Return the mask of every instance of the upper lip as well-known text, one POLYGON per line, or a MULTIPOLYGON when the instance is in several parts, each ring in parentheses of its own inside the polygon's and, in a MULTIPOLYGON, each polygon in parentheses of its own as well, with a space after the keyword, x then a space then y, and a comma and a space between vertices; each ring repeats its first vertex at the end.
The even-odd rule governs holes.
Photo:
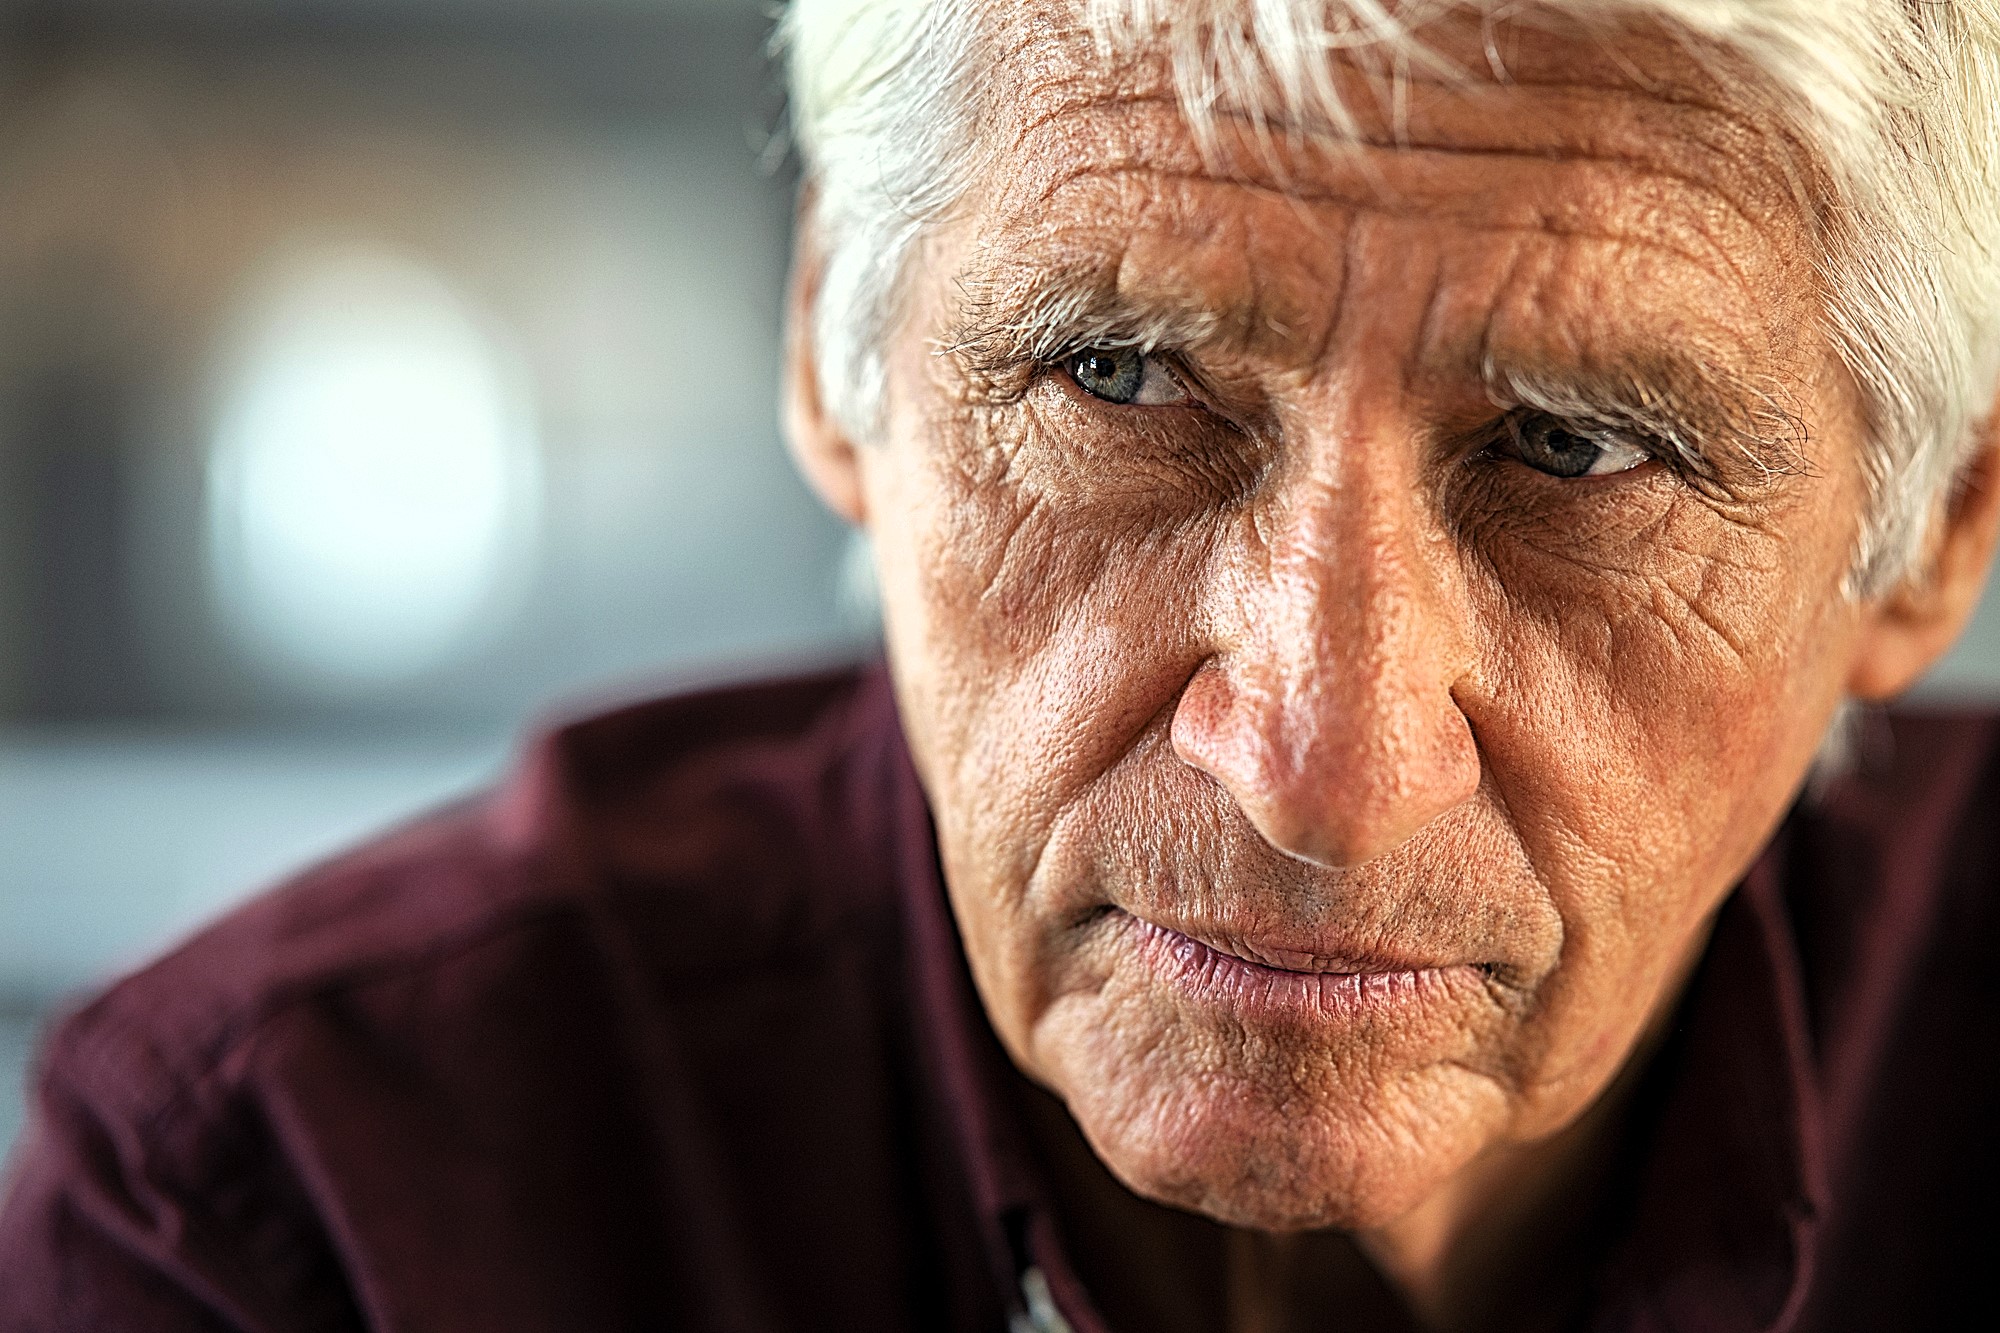
POLYGON ((1247 934, 1200 924, 1162 921, 1132 913, 1134 920, 1147 927, 1177 935, 1243 962, 1276 970, 1310 974, 1341 975, 1373 975, 1429 971, 1453 965, 1435 958, 1422 958, 1377 947, 1359 947, 1351 943, 1263 933, 1247 934))

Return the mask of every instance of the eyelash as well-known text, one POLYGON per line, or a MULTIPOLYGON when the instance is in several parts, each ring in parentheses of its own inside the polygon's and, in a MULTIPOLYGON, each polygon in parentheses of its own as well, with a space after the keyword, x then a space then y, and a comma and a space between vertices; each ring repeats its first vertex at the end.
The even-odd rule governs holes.
POLYGON ((1530 409, 1513 409, 1487 430, 1489 441, 1478 455, 1489 459, 1513 461, 1561 480, 1616 476, 1656 461, 1675 462, 1674 454, 1665 443, 1641 431, 1610 427, 1594 422, 1581 422, 1530 409), (1591 446, 1600 452, 1578 472, 1564 472, 1541 466, 1523 454, 1534 450, 1537 435, 1549 462, 1559 450, 1547 448, 1548 438, 1561 435, 1591 446), (1629 462, 1606 473, 1594 470, 1605 456, 1622 450, 1629 462))
MULTIPOLYGON (((1597 422, 1581 422, 1534 410, 1515 408, 1481 431, 1486 443, 1472 456, 1491 461, 1512 461, 1550 478, 1567 481, 1618 476, 1658 460, 1679 471, 1677 454, 1660 440, 1642 432, 1609 427, 1597 422), (1566 447, 1548 448, 1549 438, 1563 435, 1598 450, 1588 461, 1558 458, 1566 447), (1604 472, 1595 471, 1608 455, 1626 460, 1623 465, 1604 472), (1562 462, 1583 462, 1577 471, 1559 470, 1562 462), (1540 462, 1523 455, 1535 451, 1538 445, 1543 456, 1540 462)), ((1112 407, 1192 407, 1212 411, 1177 358, 1129 347, 1115 348, 1100 343, 1057 353, 1035 364, 1036 374, 1058 373, 1087 398, 1112 407), (1139 357, 1142 380, 1149 366, 1156 366, 1184 397, 1184 402, 1152 404, 1116 399, 1087 386, 1080 373, 1080 361, 1093 354, 1139 357)))
POLYGON ((1059 353, 1038 363, 1038 372, 1059 374, 1087 396, 1099 402, 1118 407, 1209 407, 1180 360, 1170 355, 1129 345, 1094 344, 1059 353), (1139 379, 1132 388, 1135 395, 1146 385, 1149 371, 1157 369, 1181 397, 1181 401, 1150 403, 1113 398, 1085 384, 1080 362, 1094 356, 1137 357, 1139 379))

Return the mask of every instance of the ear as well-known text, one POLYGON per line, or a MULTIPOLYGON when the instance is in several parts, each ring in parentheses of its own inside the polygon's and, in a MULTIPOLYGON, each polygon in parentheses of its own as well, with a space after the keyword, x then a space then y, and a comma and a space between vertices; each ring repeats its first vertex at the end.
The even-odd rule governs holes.
POLYGON ((813 324, 824 269, 813 220, 813 197, 810 189, 802 192, 795 231, 796 238, 787 299, 782 423, 790 452, 810 486, 835 513, 857 526, 865 522, 865 500, 856 445, 827 413, 821 391, 813 324))
POLYGON ((2000 529, 2000 411, 1985 425, 1979 450, 1960 472, 1919 568, 1865 612, 1860 649, 1849 671, 1848 694, 1870 702, 1890 698, 1908 688, 1954 643, 1977 608, 2000 529))

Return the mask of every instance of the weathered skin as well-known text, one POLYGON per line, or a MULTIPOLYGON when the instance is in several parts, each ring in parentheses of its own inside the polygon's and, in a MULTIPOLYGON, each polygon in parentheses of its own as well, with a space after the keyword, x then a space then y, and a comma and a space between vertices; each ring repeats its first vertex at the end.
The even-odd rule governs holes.
MULTIPOLYGON (((1586 1116, 1678 991, 1718 906, 1792 801, 1842 693, 1897 690, 1950 640, 1974 599, 1994 526, 1989 488, 1973 487, 1945 527, 1924 586, 1867 606, 1840 594, 1863 509, 1857 398, 1820 328, 1805 161, 1750 104, 1666 39, 1506 34, 1511 84, 1415 81, 1399 146, 1381 81, 1338 67, 1369 144, 1347 151, 1225 123, 1218 152, 1204 159, 1153 64, 1107 70, 1085 37, 1022 20, 986 128, 994 168, 917 261, 891 362, 888 438, 856 449, 818 412, 808 360, 796 357, 791 431, 809 475, 874 538, 898 689, 969 957, 993 1024, 1020 1067, 1063 1099, 1101 1160, 1137 1194, 1257 1231, 1350 1230, 1421 1311, 1452 1323, 1455 1262, 1607 1125, 1586 1116), (1637 365, 1682 383, 1709 420, 1710 475, 1698 480, 1657 459, 1611 475, 1557 478, 1507 455, 1483 363, 1583 379, 1637 365), (1062 367, 1024 359, 1010 335, 1051 273, 1196 334, 1161 354, 1180 402, 1120 406, 1091 396, 1062 367), (1402 972, 1314 1004, 1273 974, 1227 968, 1208 990, 1183 980, 1146 921, 1283 969, 1402 972)), ((1469 34, 1442 30, 1438 46, 1472 53, 1469 34)))

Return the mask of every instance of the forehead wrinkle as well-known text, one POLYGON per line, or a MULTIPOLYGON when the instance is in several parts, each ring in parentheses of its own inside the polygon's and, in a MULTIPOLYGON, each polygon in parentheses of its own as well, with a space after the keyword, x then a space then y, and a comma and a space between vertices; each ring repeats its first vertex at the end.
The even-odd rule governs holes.
MULTIPOLYGON (((1500 26, 1511 36, 1537 39, 1525 56, 1518 49, 1498 72, 1481 60, 1463 63, 1447 47, 1455 25, 1480 55, 1495 16, 1487 13, 1474 28, 1445 16, 1430 24, 1425 49, 1439 56, 1438 69, 1422 61, 1381 60, 1381 52, 1364 47, 1328 50, 1331 77, 1374 95, 1340 99, 1353 123, 1344 126, 1300 117, 1281 103, 1214 103, 1206 109, 1215 119, 1283 139, 1349 142, 1359 130, 1364 140, 1388 147, 1411 142, 1411 122, 1470 111, 1475 132, 1537 134, 1532 151, 1570 155, 1589 152, 1589 142, 1615 130, 1650 135, 1644 111, 1671 107, 1681 122, 1674 134, 1685 134, 1688 121, 1719 122, 1751 142, 1797 151, 1787 135, 1772 132, 1774 105, 1759 80, 1727 51, 1707 49, 1694 35, 1650 23, 1578 24, 1555 28, 1502 19, 1500 26), (1594 102, 1589 115, 1531 116, 1494 114, 1493 102, 1525 94, 1537 101, 1570 92, 1594 102), (1661 57, 1644 70, 1625 48, 1636 44, 1661 57), (1437 94, 1399 102, 1383 90, 1437 94), (1607 116, 1606 102, 1637 111, 1637 116, 1607 116)), ((1152 103, 1181 112, 1183 96, 1161 49, 1143 47, 1114 52, 1107 63, 1103 47, 1075 24, 1017 20, 1004 25, 1016 38, 1006 49, 1015 54, 1042 48, 1027 64, 1039 77, 1011 84, 989 108, 994 120, 1018 138, 1040 124, 1090 107, 1152 103)))
MULTIPOLYGON (((1228 352, 1283 349, 1284 359, 1319 367, 1326 361, 1356 275, 1351 230, 1358 220, 1384 214, 1380 206, 1344 207, 1324 225, 1330 248, 1336 245, 1341 274, 1310 302, 1330 317, 1311 321, 1319 330, 1310 348, 1297 343, 1298 328, 1272 309, 1271 277, 1239 240, 1217 238, 1214 226, 1191 235, 1184 215, 1203 211, 1170 205, 1165 225, 1057 227, 1061 257, 1051 263, 1048 227, 1013 241, 1006 233, 976 250, 957 280, 962 299, 944 350, 968 354, 977 366, 994 369, 1021 358, 1044 359, 1095 344, 1228 352), (1167 268, 1134 268, 1132 240, 1150 233, 1170 256, 1167 268), (1243 257, 1219 276, 1201 262, 1205 254, 1243 257)), ((1619 233, 1584 233, 1491 224, 1480 230, 1532 238, 1550 235, 1633 250, 1656 249, 1685 263, 1701 265, 1701 258, 1673 247, 1619 233)), ((1450 293, 1463 289, 1440 263, 1434 273, 1417 344, 1428 352, 1452 340, 1441 324, 1450 293)), ((1499 285, 1480 282, 1480 290, 1499 294, 1485 303, 1495 319, 1507 301, 1529 246, 1510 245, 1499 285)), ((1732 266, 1728 270, 1736 291, 1747 290, 1744 275, 1732 266)), ((1460 354, 1456 360, 1469 371, 1479 364, 1479 356, 1460 354)), ((1296 202, 1281 193, 1261 191, 1269 199, 1296 202)), ((1198 185, 1220 184, 1200 175, 1189 178, 1198 185)))
MULTIPOLYGON (((1591 27, 1569 32, 1525 30, 1538 41, 1525 60, 1516 52, 1505 79, 1471 75, 1460 81, 1408 66, 1392 74, 1346 53, 1334 53, 1336 78, 1361 81, 1394 79, 1444 96, 1416 99, 1396 133, 1368 135, 1371 98, 1350 98, 1362 136, 1318 134, 1315 153, 1410 149, 1536 161, 1559 160, 1631 169, 1708 196, 1757 233, 1767 232, 1774 213, 1786 211, 1814 220, 1812 155, 1772 124, 1754 82, 1733 83, 1675 34, 1631 27, 1608 30, 1591 27), (1644 42, 1664 58, 1641 74, 1610 43, 1613 38, 1644 42), (1569 114, 1527 114, 1569 90, 1592 103, 1569 114), (1597 61, 1600 80, 1574 74, 1580 56, 1597 61), (1645 113, 1671 107, 1675 122, 1662 126, 1645 113), (1536 106, 1508 108, 1504 101, 1525 93, 1536 106), (1692 164, 1697 159, 1718 167, 1712 173, 1692 164)), ((997 105, 995 122, 1021 144, 1063 119, 1104 119, 1114 112, 1153 109, 1173 121, 1174 137, 1207 167, 1225 166, 1189 132, 1167 69, 1143 50, 1106 66, 1089 40, 1073 28, 1033 23, 1023 44, 1048 48, 1040 67, 1061 71, 997 105)), ((1298 191, 1303 170, 1284 170, 1278 157, 1304 150, 1307 125, 1219 105, 1212 109, 1219 120, 1235 122, 1253 142, 1228 155, 1273 172, 1278 188, 1298 191)), ((1086 157, 1089 149, 1073 138, 1064 145, 1086 157)))
MULTIPOLYGON (((1143 107, 1179 114, 1155 96, 1135 96, 1047 112, 1022 127, 1022 141, 1064 123, 1064 131, 1043 152, 1067 148, 1077 156, 1053 170, 1031 162, 1023 173, 1028 205, 1045 206, 1080 177, 1137 171, 1175 180, 1208 180, 1307 202, 1368 202, 1357 188, 1313 181, 1289 159, 1296 147, 1281 160, 1262 150, 1237 149, 1207 157, 1184 146, 1179 152, 1124 142, 1115 132, 1133 127, 1094 124, 1143 107)), ((1766 220, 1749 200, 1715 179, 1668 159, 1670 154, 1568 144, 1469 142, 1459 138, 1341 141, 1313 154, 1309 165, 1339 177, 1344 166, 1377 194, 1399 194, 1387 166, 1478 166, 1479 162, 1548 168, 1554 172, 1611 168, 1642 182, 1660 182, 1719 204, 1750 230, 1766 231, 1766 220)), ((1707 136, 1686 135, 1686 145, 1708 160, 1731 160, 1734 154, 1707 136)))
MULTIPOLYGON (((1483 110, 1479 103, 1523 92, 1533 94, 1576 93, 1595 101, 1610 101, 1640 109, 1671 108, 1677 113, 1691 113, 1744 128, 1757 129, 1764 110, 1751 97, 1723 98, 1698 95, 1686 84, 1639 86, 1633 81, 1595 81, 1567 72, 1546 77, 1510 75, 1502 81, 1480 75, 1458 79, 1409 71, 1393 73, 1350 63, 1341 71, 1344 78, 1364 85, 1391 84, 1427 93, 1444 94, 1466 109, 1483 110)), ((1218 103, 1215 114, 1241 121, 1343 139, 1352 132, 1314 121, 1286 120, 1268 114, 1260 119, 1255 111, 1218 103)), ((1443 97, 1426 104, 1415 104, 1404 116, 1455 104, 1443 97)), ((1356 109, 1357 127, 1368 127, 1367 107, 1356 109)), ((1558 132, 1555 144, 1574 142, 1558 132)), ((1494 120, 1495 125, 1508 123, 1505 117, 1494 120)), ((1374 109, 1380 114, 1383 105, 1378 100, 1374 109)), ((1718 87, 1718 81, 1708 80, 1709 87, 1718 87)))
MULTIPOLYGON (((1168 193, 1146 189, 1160 174, 1079 163, 1050 174, 1033 192, 1017 192, 997 221, 978 227, 987 238, 974 247, 955 280, 962 296, 950 349, 1004 357, 1082 340, 1090 332, 1109 344, 1238 351, 1264 344, 1266 332, 1286 340, 1292 331, 1271 312, 1264 266, 1250 260, 1262 224, 1254 212, 1200 205, 1187 190, 1168 193), (1083 183, 1108 188, 1110 195, 1065 208, 1061 195, 1083 183), (1133 242, 1162 260, 1133 267, 1133 242)), ((1336 231, 1342 224, 1313 218, 1314 227, 1336 231)))
MULTIPOLYGON (((1440 349, 1449 345, 1450 298, 1457 294, 1457 290, 1447 277, 1447 264, 1433 263, 1430 288, 1427 294, 1416 338, 1417 357, 1425 364, 1436 364, 1442 357, 1440 349)), ((1509 247, 1505 262, 1493 290, 1502 294, 1513 289, 1523 247, 1517 244, 1509 247)))
POLYGON ((1703 455, 1705 439, 1731 445, 1767 472, 1792 471, 1803 457, 1805 423, 1781 402, 1782 365, 1768 364, 1769 343, 1746 334, 1726 315, 1693 323, 1643 302, 1609 303, 1585 297, 1576 318, 1551 323, 1542 290, 1568 286, 1574 277, 1571 255, 1515 247, 1472 338, 1456 339, 1446 323, 1435 345, 1441 362, 1472 370, 1495 402, 1511 397, 1520 405, 1590 414, 1593 404, 1610 414, 1607 424, 1674 428, 1690 456, 1703 455), (1663 312, 1671 321, 1664 329, 1658 321, 1663 312), (1544 261, 1529 268, 1531 256, 1544 261))
MULTIPOLYGON (((1014 177, 998 201, 997 232, 1023 235, 1012 256, 998 261, 989 245, 964 272, 968 300, 959 323, 960 344, 1006 332, 1014 344, 1048 341, 1067 330, 1124 326, 1116 341, 1135 343, 1195 342, 1232 329, 1254 334, 1260 324, 1283 336, 1294 331, 1257 315, 1269 306, 1270 275, 1254 262, 1244 266, 1223 300, 1212 281, 1202 300, 1162 299, 1161 285, 1130 281, 1130 234, 1152 230, 1159 239, 1192 250, 1212 241, 1218 229, 1203 218, 1255 220, 1253 212, 1201 204, 1198 193, 1230 186, 1318 221, 1329 238, 1360 213, 1439 223, 1469 232, 1544 235, 1636 251, 1652 249, 1745 293, 1770 285, 1744 266, 1771 244, 1745 205, 1709 181, 1652 156, 1608 153, 1550 164, 1571 171, 1619 170, 1642 178, 1637 186, 1594 182, 1599 200, 1560 213, 1537 205, 1530 220, 1493 222, 1479 217, 1440 219, 1437 207, 1382 199, 1375 178, 1340 189, 1323 180, 1315 188, 1217 172, 1190 150, 1184 135, 1152 139, 1135 117, 1178 117, 1172 103, 1160 96, 1127 93, 1109 101, 1046 108, 1028 145, 1072 149, 1070 155, 1030 151, 1030 169, 1014 177), (1068 273, 1036 274, 1044 265, 1033 251, 1066 240, 1068 273), (1653 234, 1578 224, 1581 214, 1652 225, 1653 234), (1109 196, 1066 208, 1064 196, 1072 190, 1109 185, 1109 196), (1068 325, 1032 327, 1023 314, 1047 314, 1067 303, 1068 325), (1064 216, 1100 217, 1110 213, 1118 220, 1083 235, 1064 216), (1124 183, 1183 186, 1177 194, 1120 189, 1124 183), (1730 221, 1747 227, 1760 244, 1743 247, 1730 221), (1660 235, 1662 218, 1678 222, 1674 235, 1660 235), (1675 196, 1662 208, 1658 191, 1665 189, 1675 196), (1146 161, 1163 154, 1176 165, 1146 161), (1140 226, 1162 216, 1164 225, 1140 226)), ((1375 149, 1418 164, 1492 161, 1547 165, 1544 155, 1508 146, 1486 151, 1453 142, 1428 154, 1408 147, 1375 149)), ((1547 183, 1505 191, 1534 203, 1550 195, 1547 183)), ((1431 193, 1470 202, 1472 193, 1426 181, 1431 193)), ((1182 280, 1197 266, 1177 266, 1182 280)))
MULTIPOLYGON (((989 240, 973 252, 956 282, 964 296, 950 347, 996 363, 1041 349, 1073 350, 1080 345, 1127 345, 1222 354, 1260 354, 1279 361, 1315 363, 1319 357, 1297 340, 1306 325, 1321 325, 1320 342, 1346 276, 1346 237, 1357 215, 1355 209, 1312 218, 1327 243, 1325 261, 1340 255, 1341 280, 1315 278, 1281 281, 1260 258, 1267 219, 1239 210, 1189 207, 1185 196, 1165 198, 1149 193, 1133 220, 1111 225, 1051 225, 1039 215, 1029 225, 1018 211, 989 240)), ((1119 183, 1132 173, 1099 173, 1095 177, 1119 183)), ((1077 211, 1093 218, 1108 211, 1101 206, 1077 211)))
MULTIPOLYGON (((1362 83, 1373 96, 1346 107, 1358 119, 1371 112, 1395 121, 1398 90, 1437 91, 1474 95, 1516 89, 1580 89, 1594 96, 1620 98, 1731 117, 1743 117, 1750 81, 1733 80, 1726 51, 1695 50, 1700 38, 1652 23, 1571 21, 1552 25, 1488 12, 1477 16, 1440 14, 1425 26, 1424 59, 1409 59, 1374 42, 1328 47, 1326 55, 1334 79, 1362 83), (1645 70, 1620 47, 1638 43, 1664 58, 1645 70), (1515 48, 1496 65, 1492 37, 1505 34, 1515 48), (1592 80, 1577 73, 1587 66, 1599 76, 1592 80)), ((1107 51, 1097 34, 1070 14, 1051 16, 1044 7, 1022 6, 988 29, 989 48, 1042 76, 1008 89, 1013 100, 1043 88, 1069 91, 1071 100, 1103 99, 1138 90, 1150 99, 1178 105, 1183 98, 1164 46, 1143 43, 1107 51)), ((1295 117, 1281 87, 1266 83, 1270 99, 1250 105, 1217 101, 1208 108, 1217 116, 1236 118, 1287 132, 1340 132, 1338 127, 1295 117)))
POLYGON ((1773 255, 1788 248, 1774 237, 1774 214, 1714 180, 1654 156, 1618 152, 1553 159, 1529 149, 1466 147, 1458 143, 1407 147, 1351 146, 1323 161, 1316 181, 1268 163, 1205 163, 1186 141, 1146 144, 1131 124, 1091 125, 1104 117, 1078 115, 1053 146, 1070 153, 1033 152, 998 204, 1003 225, 1024 212, 1040 218, 1058 207, 1061 193, 1086 179, 1137 178, 1239 188, 1307 210, 1330 205, 1438 221, 1452 207, 1451 223, 1469 231, 1517 229, 1519 222, 1489 222, 1475 202, 1498 191, 1518 196, 1517 209, 1534 208, 1536 227, 1551 234, 1626 244, 1651 244, 1698 268, 1724 270, 1741 283, 1756 283, 1743 267, 1749 249, 1726 233, 1740 227, 1773 255), (1477 190, 1451 189, 1449 180, 1394 181, 1391 168, 1440 173, 1477 168, 1484 162, 1520 168, 1499 186, 1477 181, 1477 190), (1649 222, 1651 235, 1599 226, 1584 213, 1649 222), (1538 167, 1554 172, 1597 173, 1580 181, 1520 179, 1538 167), (1337 158, 1347 160, 1349 180, 1338 179, 1337 158))
MULTIPOLYGON (((1372 215, 1475 234, 1541 236, 1665 254, 1708 276, 1725 275, 1737 291, 1754 292, 1764 284, 1745 266, 1750 262, 1742 247, 1729 245, 1695 214, 1680 231, 1702 243, 1697 247, 1680 236, 1582 225, 1538 208, 1533 218, 1514 220, 1440 216, 1438 209, 1408 200, 1386 201, 1366 190, 1299 192, 1260 181, 1219 178, 1205 171, 1136 167, 1099 168, 1081 164, 1064 172, 1058 189, 1036 194, 1037 225, 1048 226, 1046 213, 1059 213, 1060 196, 1066 189, 1105 182, 1171 182, 1195 189, 1241 189, 1269 203, 1312 210, 1317 233, 1330 245, 1340 243, 1353 217, 1372 215)), ((1200 232, 1180 226, 1183 216, 1228 211, 1186 205, 1170 210, 1164 232, 1190 249, 1208 243, 1215 229, 1200 232)), ((1002 229, 1016 222, 1025 210, 1013 210, 996 225, 1002 229)), ((1647 208, 1642 215, 1657 220, 1661 210, 1647 208)), ((1143 231, 1135 220, 1125 231, 1143 231)))
MULTIPOLYGON (((1222 178, 1200 171, 1185 172, 1152 168, 1129 168, 1109 172, 1081 173, 1105 178, 1122 174, 1149 176, 1194 185, 1211 185, 1243 189, 1276 201, 1339 209, 1354 213, 1437 224, 1476 234, 1525 232, 1567 239, 1588 240, 1660 250, 1697 267, 1707 267, 1707 260, 1698 252, 1660 237, 1569 222, 1547 208, 1537 208, 1532 221, 1482 220, 1477 216, 1442 216, 1434 203, 1406 198, 1388 200, 1359 191, 1351 192, 1333 189, 1292 189, 1252 179, 1222 178)), ((1716 251, 1715 257, 1740 275, 1728 247, 1718 243, 1703 230, 1702 236, 1716 251)), ((1646 215, 1657 217, 1659 211, 1648 209, 1646 215)), ((1736 215, 1748 225, 1750 220, 1736 215)))

